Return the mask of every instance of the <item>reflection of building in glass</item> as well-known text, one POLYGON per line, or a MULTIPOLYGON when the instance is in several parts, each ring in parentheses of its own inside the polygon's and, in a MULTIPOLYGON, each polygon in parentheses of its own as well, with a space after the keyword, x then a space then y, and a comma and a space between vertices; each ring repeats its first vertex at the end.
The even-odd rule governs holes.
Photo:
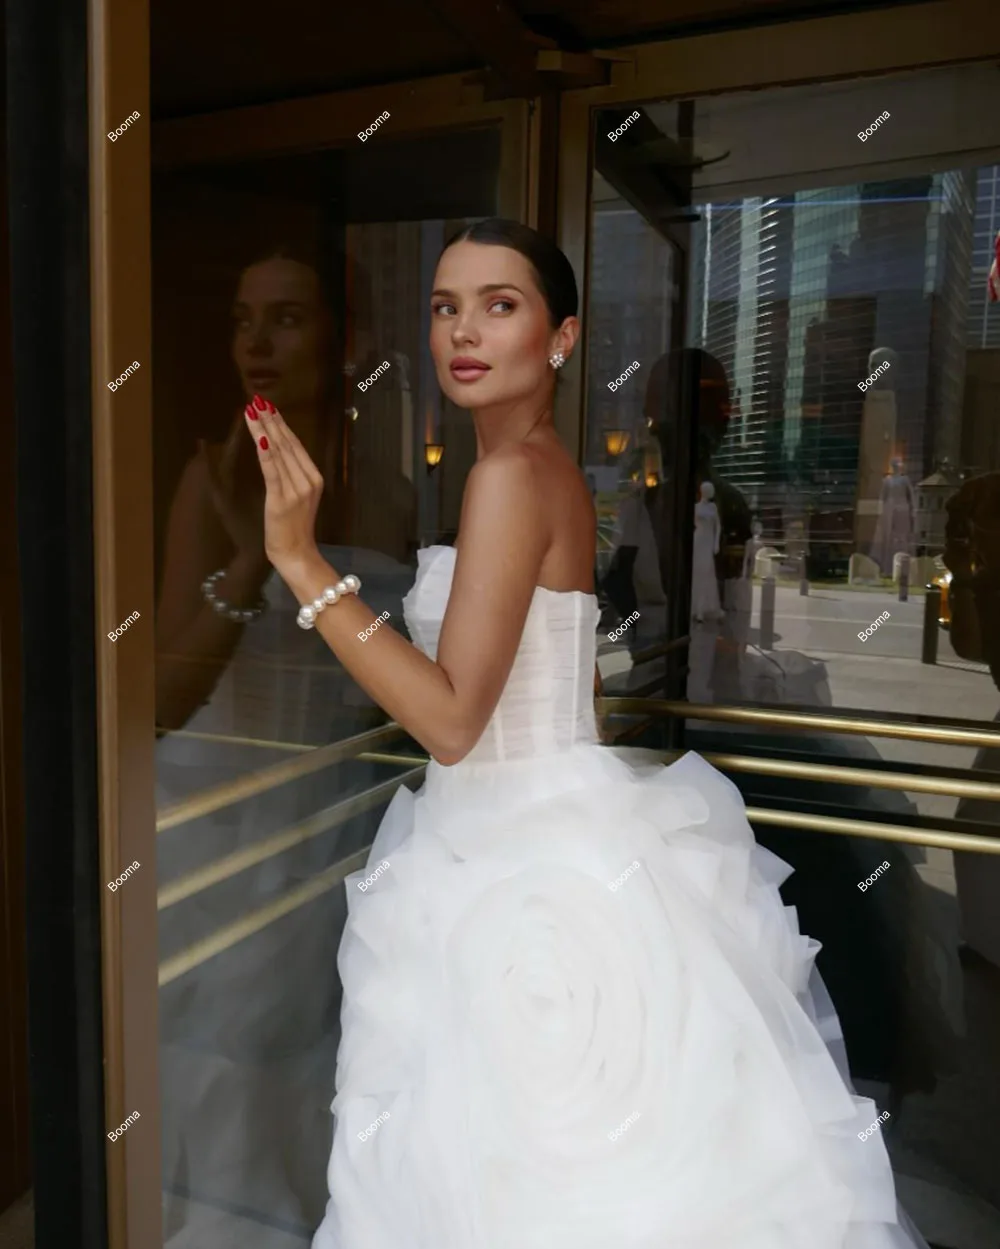
POLYGON ((972 175, 948 173, 890 182, 796 192, 789 196, 707 206, 696 230, 694 257, 704 259, 693 276, 689 340, 718 356, 741 395, 741 409, 715 459, 715 470, 741 489, 771 535, 780 539, 801 528, 809 535, 811 555, 820 563, 845 566, 850 549, 866 549, 874 534, 881 480, 895 454, 912 480, 924 479, 942 459, 959 460, 963 371, 974 202, 972 175), (862 392, 857 384, 869 377, 872 354, 893 364, 872 388, 862 392))
POLYGON ((977 170, 973 250, 968 297, 967 347, 960 464, 971 476, 1000 469, 1000 304, 990 304, 987 295, 987 278, 994 255, 994 241, 1000 228, 1000 166, 990 166, 977 170))
POLYGON ((600 300, 594 300, 588 324, 587 434, 586 463, 603 464, 607 455, 602 431, 609 429, 629 430, 633 448, 641 441, 645 427, 643 405, 648 377, 654 363, 669 347, 672 273, 672 254, 667 244, 637 213, 617 200, 614 207, 601 207, 595 210, 591 257, 592 290, 600 292, 600 300), (616 392, 609 391, 607 382, 616 380, 634 360, 641 366, 616 392))

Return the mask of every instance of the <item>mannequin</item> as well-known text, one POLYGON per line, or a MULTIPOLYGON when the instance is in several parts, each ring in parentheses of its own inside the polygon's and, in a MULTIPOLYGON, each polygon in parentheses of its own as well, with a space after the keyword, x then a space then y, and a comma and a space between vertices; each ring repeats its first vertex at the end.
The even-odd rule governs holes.
POLYGON ((909 479, 903 472, 903 462, 898 458, 893 458, 890 471, 883 480, 880 497, 880 512, 870 555, 879 565, 883 576, 891 576, 893 571, 893 558, 896 553, 913 554, 913 537, 915 528, 914 493, 909 479))
POLYGON ((707 619, 718 618, 721 613, 715 558, 719 551, 721 535, 721 525, 718 511, 714 500, 715 490, 711 482, 706 481, 701 484, 699 501, 695 507, 695 526, 693 548, 692 594, 691 617, 699 623, 707 619))
POLYGON ((889 366, 865 392, 861 420, 855 517, 855 549, 860 552, 871 551, 880 509, 879 502, 886 465, 896 444, 897 410, 895 388, 900 375, 897 355, 891 348, 874 349, 868 356, 868 377, 884 366, 889 366))

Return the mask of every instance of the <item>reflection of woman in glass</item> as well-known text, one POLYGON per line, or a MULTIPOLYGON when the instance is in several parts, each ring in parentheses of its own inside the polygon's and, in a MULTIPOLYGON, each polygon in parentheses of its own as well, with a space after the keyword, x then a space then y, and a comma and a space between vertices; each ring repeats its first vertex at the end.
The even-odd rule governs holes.
MULTIPOLYGON (((204 442, 183 473, 170 513, 157 618, 157 723, 164 728, 180 728, 205 701, 245 633, 260 634, 259 618, 268 606, 265 585, 272 573, 263 546, 263 491, 251 448, 247 449, 242 416, 237 410, 227 441, 220 448, 204 442)), ((326 290, 317 268, 288 248, 282 246, 242 271, 233 305, 232 355, 246 399, 258 392, 279 406, 303 444, 331 478, 343 432, 342 370, 331 293, 326 290)), ((378 491, 385 520, 377 535, 352 534, 353 546, 383 554, 373 560, 384 575, 408 560, 408 547, 416 531, 416 497, 411 483, 383 465, 377 476, 369 469, 366 482, 353 482, 354 493, 378 491)), ((317 518, 318 541, 329 544, 342 541, 350 526, 343 498, 322 503, 317 518)))
MULTIPOLYGON (((170 511, 157 620, 157 722, 167 730, 157 747, 157 800, 162 807, 289 756, 274 747, 322 745, 382 721, 380 710, 341 668, 320 638, 296 627, 298 603, 273 571, 264 550, 264 489, 240 408, 224 447, 203 444, 184 472, 170 511)), ((200 962, 164 989, 161 998, 161 1070, 164 1088, 164 1158, 167 1189, 193 1188, 203 1200, 262 1210, 290 1224, 314 1224, 324 1201, 321 1178, 302 1161, 326 1148, 324 1118, 310 1111, 335 1054, 339 986, 328 975, 341 923, 333 908, 301 907, 214 958, 200 962), (285 1114, 296 1127, 278 1135, 272 1125, 285 1114), (302 979, 290 992, 289 969, 302 979)), ((375 783, 376 765, 354 762, 348 775, 331 768, 223 808, 160 835, 160 880, 174 884, 212 862, 242 852, 245 860, 223 883, 198 887, 162 913, 161 949, 173 955, 301 885, 366 840, 363 821, 297 840, 280 852, 267 844, 343 797, 348 784, 375 783)), ((232 358, 246 397, 259 393, 280 404, 297 436, 331 478, 344 422, 343 376, 332 302, 314 266, 282 249, 245 268, 233 296, 232 358)), ((355 537, 353 546, 334 545, 346 530, 342 492, 331 494, 317 513, 316 536, 327 556, 363 578, 380 610, 396 611, 413 573, 392 543, 355 537)), ((359 486, 376 492, 395 532, 416 524, 396 462, 359 486)))
POLYGON ((363 871, 347 878, 349 917, 338 960, 344 991, 328 1213, 313 1242, 315 1249, 470 1249, 531 1244, 553 1249, 682 1243, 723 1248, 797 1243, 817 1249, 919 1245, 896 1222, 892 1175, 871 1102, 851 1095, 823 1038, 836 1036, 835 1020, 808 987, 815 949, 780 902, 781 864, 756 848, 734 786, 693 754, 666 769, 599 745, 591 696, 599 608, 591 589, 596 518, 585 479, 556 436, 552 416, 555 372, 579 341, 576 285, 566 258, 547 240, 517 223, 487 220, 463 232, 439 258, 432 298, 431 349, 442 391, 472 414, 479 453, 467 483, 456 546, 428 548, 404 608, 414 645, 374 613, 315 546, 314 527, 323 478, 300 442, 270 404, 246 411, 268 489, 265 508, 267 553, 302 605, 302 625, 317 630, 357 680, 433 756, 420 794, 396 793, 363 871))

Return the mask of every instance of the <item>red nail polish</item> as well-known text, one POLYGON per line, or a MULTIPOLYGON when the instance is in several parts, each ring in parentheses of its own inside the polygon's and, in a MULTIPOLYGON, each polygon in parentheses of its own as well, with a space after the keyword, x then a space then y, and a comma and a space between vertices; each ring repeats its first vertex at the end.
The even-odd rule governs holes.
POLYGON ((263 451, 267 451, 269 446, 267 436, 262 436, 259 441, 259 448, 263 451))
POLYGON ((260 411, 264 411, 268 406, 268 402, 258 394, 255 394, 253 398, 253 405, 260 411))
POLYGON ((277 413, 277 409, 275 405, 270 401, 266 401, 266 409, 268 413, 273 414, 277 413))
POLYGON ((253 404, 247 404, 244 410, 247 418, 252 421, 258 420, 257 414, 252 405, 253 404))

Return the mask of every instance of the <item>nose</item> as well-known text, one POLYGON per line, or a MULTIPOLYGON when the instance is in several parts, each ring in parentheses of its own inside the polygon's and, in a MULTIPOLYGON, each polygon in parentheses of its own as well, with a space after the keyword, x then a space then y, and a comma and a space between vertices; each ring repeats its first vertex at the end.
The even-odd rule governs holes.
POLYGON ((478 341, 478 332, 471 312, 467 312, 457 316, 453 322, 451 334, 453 344, 457 345, 461 343, 472 343, 478 341))
POLYGON ((271 355, 273 351, 273 344, 266 321, 262 318, 252 322, 245 340, 245 349, 250 356, 258 357, 271 355))

